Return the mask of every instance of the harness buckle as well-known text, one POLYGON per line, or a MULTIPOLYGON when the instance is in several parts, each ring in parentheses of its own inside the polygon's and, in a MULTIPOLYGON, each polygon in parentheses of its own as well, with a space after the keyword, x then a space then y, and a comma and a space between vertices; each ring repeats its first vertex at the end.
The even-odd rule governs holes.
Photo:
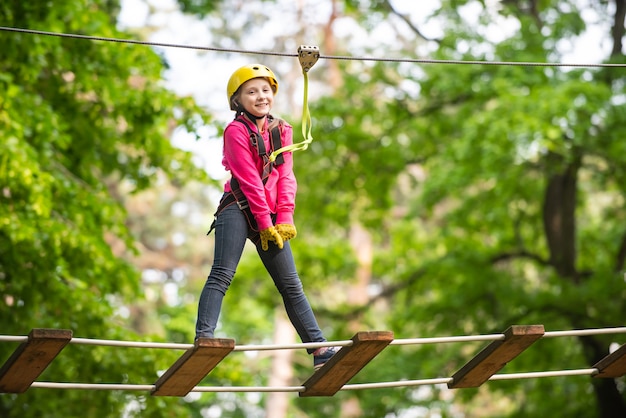
POLYGON ((318 60, 320 56, 319 49, 317 46, 309 46, 301 45, 298 49, 298 57, 302 68, 304 72, 308 72, 318 60))
POLYGON ((245 199, 242 201, 237 200, 236 202, 239 209, 243 211, 244 210, 250 207, 247 200, 245 199))

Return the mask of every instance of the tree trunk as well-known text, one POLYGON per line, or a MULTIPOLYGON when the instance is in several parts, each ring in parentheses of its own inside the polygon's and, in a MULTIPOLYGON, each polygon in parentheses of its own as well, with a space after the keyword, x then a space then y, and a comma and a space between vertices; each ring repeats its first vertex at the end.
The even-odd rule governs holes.
MULTIPOLYGON (((323 30, 324 34, 323 41, 323 46, 324 50, 320 52, 326 55, 332 55, 336 54, 336 44, 333 30, 333 26, 337 18, 339 17, 337 0, 332 0, 332 10, 328 20, 323 30)), ((331 91, 335 92, 339 90, 343 83, 343 77, 338 64, 338 60, 328 60, 325 64, 328 65, 328 70, 326 73, 327 77, 327 81, 331 87, 331 91)))
MULTIPOLYGON (((561 277, 577 282, 578 276, 576 269, 576 222, 575 218, 577 189, 577 177, 581 159, 577 156, 574 161, 568 163, 561 172, 554 172, 549 175, 546 190, 543 209, 543 215, 544 227, 548 246, 550 263, 561 277)), ((562 165, 563 156, 552 154, 548 158, 548 165, 558 167, 562 165)))
MULTIPOLYGON (((598 418, 619 418, 626 417, 626 404, 616 384, 615 379, 605 378, 597 378, 592 380, 594 390, 599 410, 598 418)), ((597 336, 581 336, 579 339, 583 346, 585 356, 590 364, 595 364, 610 353, 607 347, 597 336)))
POLYGON ((611 34, 613 39, 613 46, 611 54, 612 57, 621 55, 623 46, 622 40, 625 32, 626 6, 626 0, 615 0, 616 7, 615 12, 614 24, 611 30, 611 34))
MULTIPOLYGON (((292 364, 293 350, 274 350, 272 353, 272 363, 270 375, 268 382, 268 386, 289 386, 293 378, 293 369, 292 364)), ((288 418, 289 401, 291 394, 283 392, 272 392, 268 394, 266 406, 266 412, 265 416, 268 418, 288 418)), ((294 342, 295 338, 295 331, 291 323, 281 310, 277 309, 275 316, 275 330, 273 339, 275 344, 290 344, 294 342)))
MULTIPOLYGON (((576 284, 581 280, 576 268, 576 220, 577 176, 581 163, 581 158, 577 155, 572 161, 567 163, 561 172, 553 172, 548 178, 543 210, 544 225, 550 256, 550 263, 562 279, 571 281, 576 284)), ((626 405, 613 379, 593 379, 594 393, 597 399, 599 418, 611 418, 626 417, 626 405)), ((584 336, 579 338, 588 364, 595 364, 608 354, 608 349, 599 338, 591 336, 584 336)), ((548 164, 552 167, 563 166, 563 157, 552 153, 548 158, 548 164)), ((576 321, 572 324, 576 327, 576 321)))

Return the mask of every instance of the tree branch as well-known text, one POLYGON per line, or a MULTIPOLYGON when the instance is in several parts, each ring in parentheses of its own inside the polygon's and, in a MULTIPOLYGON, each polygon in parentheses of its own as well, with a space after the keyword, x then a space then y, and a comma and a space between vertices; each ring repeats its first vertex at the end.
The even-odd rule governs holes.
POLYGON ((425 40, 428 41, 440 42, 440 39, 430 38, 426 36, 420 31, 418 27, 413 24, 408 15, 398 12, 391 4, 389 0, 385 0, 384 5, 391 13, 397 16, 405 22, 408 26, 416 35, 425 40))
POLYGON ((496 264, 500 262, 507 261, 514 259, 529 259, 536 262, 541 265, 547 267, 552 265, 549 260, 543 258, 537 254, 531 253, 525 250, 520 250, 518 251, 506 252, 502 253, 492 256, 490 260, 492 264, 496 264))

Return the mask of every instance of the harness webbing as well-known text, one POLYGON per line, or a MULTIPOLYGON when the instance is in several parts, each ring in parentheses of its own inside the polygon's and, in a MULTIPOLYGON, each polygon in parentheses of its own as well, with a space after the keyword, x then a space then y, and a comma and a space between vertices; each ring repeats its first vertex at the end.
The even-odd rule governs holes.
MULTIPOLYGON (((284 163, 284 158, 281 154, 274 158, 276 159, 271 159, 267 152, 263 138, 249 126, 245 120, 236 117, 235 120, 243 124, 247 128, 249 135, 251 145, 257 150, 258 154, 263 160, 263 171, 261 177, 265 184, 274 166, 280 165, 284 163)), ((282 121, 279 121, 279 124, 270 130, 270 142, 272 150, 273 151, 281 149, 282 143, 281 133, 282 121)))
MULTIPOLYGON (((257 241, 258 229, 256 222, 250 210, 248 201, 241 189, 238 180, 233 176, 230 181, 231 193, 225 194, 222 198, 214 215, 214 220, 210 227, 207 236, 211 233, 215 226, 217 215, 227 207, 235 203, 238 205, 239 209, 243 211, 247 218, 250 229, 249 238, 255 242, 257 241)), ((270 161, 263 138, 248 125, 245 120, 240 119, 236 116, 235 120, 241 123, 247 128, 251 145, 256 149, 258 154, 263 160, 263 170, 261 177, 264 185, 268 179, 273 167, 284 163, 284 155, 279 155, 275 161, 270 161)), ((280 149, 282 144, 281 131, 283 121, 279 121, 279 124, 270 130, 270 145, 273 150, 280 149)))

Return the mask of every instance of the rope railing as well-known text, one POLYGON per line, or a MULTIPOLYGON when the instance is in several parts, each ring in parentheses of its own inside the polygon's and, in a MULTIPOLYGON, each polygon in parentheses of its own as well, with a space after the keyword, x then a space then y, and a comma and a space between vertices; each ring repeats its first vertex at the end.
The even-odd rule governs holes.
MULTIPOLYGON (((192 348, 194 344, 184 343, 174 343, 131 341, 106 339, 97 339, 72 337, 69 344, 118 347, 159 349, 186 350, 192 348)), ((418 345, 452 343, 466 342, 499 341, 505 338, 505 334, 500 333, 496 334, 483 334, 463 336, 433 337, 395 339, 388 345, 418 345)), ((347 347, 354 343, 350 340, 331 341, 310 343, 276 344, 260 344, 236 345, 233 351, 241 352, 252 351, 293 350, 326 347, 330 346, 337 347, 347 347)), ((568 337, 615 334, 626 334, 626 327, 614 327, 610 328, 604 328, 552 331, 546 331, 542 338, 568 337)), ((0 335, 0 342, 24 342, 28 340, 28 336, 22 335, 0 335)))
MULTIPOLYGON (((100 384, 78 383, 34 382, 31 387, 36 388, 59 389, 106 390, 151 391, 155 389, 155 385, 135 384, 100 384)), ((454 380, 449 377, 445 378, 437 378, 410 380, 403 380, 383 382, 348 384, 343 386, 340 391, 378 389, 449 384, 454 380)), ((598 373, 598 369, 592 368, 577 369, 537 372, 533 372, 502 374, 497 374, 490 377, 488 381, 502 381, 507 380, 578 376, 591 376, 598 373)), ((236 392, 240 393, 255 392, 305 392, 305 386, 196 386, 189 392, 236 392)))

